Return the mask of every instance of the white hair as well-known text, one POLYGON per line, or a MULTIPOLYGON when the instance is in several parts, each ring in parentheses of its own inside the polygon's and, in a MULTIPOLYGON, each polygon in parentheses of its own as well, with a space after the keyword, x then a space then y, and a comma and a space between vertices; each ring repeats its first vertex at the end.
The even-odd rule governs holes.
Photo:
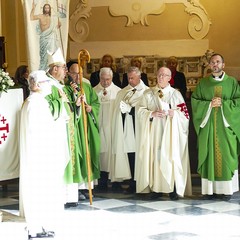
POLYGON ((134 72, 139 76, 141 77, 141 72, 139 68, 134 66, 133 66, 129 67, 129 68, 127 72, 127 74, 133 72, 134 72))
POLYGON ((49 81, 51 79, 45 74, 47 73, 43 70, 36 70, 38 71, 34 71, 29 74, 28 83, 29 81, 29 87, 30 91, 35 91, 36 87, 39 84, 37 83, 49 81))
POLYGON ((107 74, 111 76, 111 79, 113 77, 113 73, 112 69, 107 67, 104 67, 100 69, 99 78, 100 76, 100 79, 103 74, 107 74))

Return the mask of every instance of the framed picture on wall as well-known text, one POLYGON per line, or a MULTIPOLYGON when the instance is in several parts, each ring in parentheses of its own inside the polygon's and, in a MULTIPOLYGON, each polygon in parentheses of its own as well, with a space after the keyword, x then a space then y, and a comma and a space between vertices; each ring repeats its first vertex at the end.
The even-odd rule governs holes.
POLYGON ((186 65, 186 75, 189 76, 196 77, 201 76, 201 67, 198 62, 187 62, 186 65))

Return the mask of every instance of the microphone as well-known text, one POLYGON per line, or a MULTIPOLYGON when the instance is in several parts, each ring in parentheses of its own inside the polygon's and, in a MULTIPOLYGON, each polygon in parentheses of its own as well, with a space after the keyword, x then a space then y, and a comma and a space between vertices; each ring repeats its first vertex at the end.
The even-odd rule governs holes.
POLYGON ((79 92, 80 92, 80 88, 78 87, 74 88, 79 92))
MULTIPOLYGON (((69 78, 70 83, 76 83, 70 75, 68 75, 68 80, 69 78)), ((75 89, 79 92, 80 92, 80 88, 77 86, 75 89)))

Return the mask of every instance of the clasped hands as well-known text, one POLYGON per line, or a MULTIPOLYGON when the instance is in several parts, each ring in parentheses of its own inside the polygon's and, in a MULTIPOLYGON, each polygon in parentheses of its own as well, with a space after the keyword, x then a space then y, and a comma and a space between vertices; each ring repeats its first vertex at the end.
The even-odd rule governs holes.
POLYGON ((158 118, 165 118, 166 116, 173 117, 174 113, 174 110, 172 109, 168 109, 170 110, 165 111, 167 110, 160 110, 152 112, 151 117, 158 118))
POLYGON ((222 104, 222 99, 219 97, 214 97, 211 102, 211 107, 214 107, 212 108, 216 107, 220 107, 222 104))
POLYGON ((125 113, 129 113, 130 112, 132 107, 130 105, 123 101, 121 101, 120 104, 120 109, 123 114, 125 113))

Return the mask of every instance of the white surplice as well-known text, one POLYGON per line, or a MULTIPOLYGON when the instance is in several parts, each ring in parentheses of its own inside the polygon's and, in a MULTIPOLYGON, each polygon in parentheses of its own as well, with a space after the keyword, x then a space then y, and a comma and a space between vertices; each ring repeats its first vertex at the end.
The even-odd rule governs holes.
POLYGON ((114 102, 117 94, 121 89, 112 82, 110 86, 104 89, 100 83, 96 86, 95 85, 94 89, 97 93, 100 104, 99 117, 99 128, 101 141, 100 158, 100 169, 101 171, 110 172, 110 165, 112 158, 112 134, 111 136, 112 128, 111 124, 112 122, 112 118, 114 106, 114 102))
POLYGON ((139 150, 137 153, 137 160, 135 169, 136 187, 137 193, 159 192, 168 193, 173 192, 175 183, 177 194, 181 196, 185 194, 190 195, 192 194, 188 147, 188 135, 189 117, 184 100, 181 93, 168 85, 166 88, 162 89, 163 95, 162 99, 159 96, 159 88, 155 87, 144 92, 143 97, 139 105, 139 109, 138 114, 140 131, 139 138, 139 150), (151 118, 151 113, 157 110, 166 109, 166 107, 174 110, 174 116, 171 118, 168 116, 164 118, 151 118))

